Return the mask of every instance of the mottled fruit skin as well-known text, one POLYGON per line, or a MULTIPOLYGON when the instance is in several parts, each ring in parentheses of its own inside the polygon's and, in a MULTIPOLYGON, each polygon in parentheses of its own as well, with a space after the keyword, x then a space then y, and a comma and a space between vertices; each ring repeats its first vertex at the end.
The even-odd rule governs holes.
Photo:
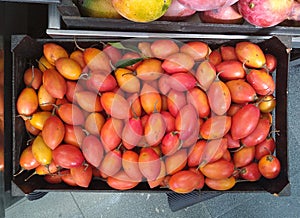
POLYGON ((207 0, 192 0, 194 1, 188 0, 178 0, 179 2, 185 6, 194 10, 200 11, 204 11, 216 9, 223 7, 232 5, 238 1, 239 0, 213 0, 215 1, 207 0))
POLYGON ((269 27, 274 26, 287 19, 292 10, 293 0, 242 0, 238 1, 238 8, 240 12, 246 21, 253 25, 261 27, 269 27))

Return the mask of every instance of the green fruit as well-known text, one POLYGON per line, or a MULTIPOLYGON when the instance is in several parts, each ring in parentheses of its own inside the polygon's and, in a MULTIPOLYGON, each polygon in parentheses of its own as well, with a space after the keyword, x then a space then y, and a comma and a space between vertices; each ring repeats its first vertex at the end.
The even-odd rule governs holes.
POLYGON ((121 16, 114 8, 111 0, 78 0, 77 3, 78 7, 80 11, 83 16, 93 17, 102 18, 122 18, 121 16))

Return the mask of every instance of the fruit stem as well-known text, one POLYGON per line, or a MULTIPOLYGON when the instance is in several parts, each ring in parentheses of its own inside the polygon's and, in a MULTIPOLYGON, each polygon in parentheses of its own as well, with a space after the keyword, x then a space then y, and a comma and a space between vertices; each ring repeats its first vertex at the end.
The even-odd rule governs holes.
POLYGON ((25 121, 29 119, 29 121, 32 117, 33 116, 28 116, 20 114, 15 117, 20 117, 25 121))
POLYGON ((76 48, 77 48, 83 52, 85 49, 81 48, 78 44, 76 40, 76 36, 74 36, 74 41, 76 48))
POLYGON ((78 81, 80 79, 87 80, 89 78, 90 74, 89 72, 85 72, 83 73, 79 76, 78 81))
POLYGON ((243 149, 245 146, 243 143, 240 147, 235 150, 231 150, 230 152, 234 153, 239 151, 243 149))
POLYGON ((205 160, 204 160, 198 165, 197 170, 200 170, 201 167, 205 166, 208 162, 205 160))
POLYGON ((19 175, 24 171, 26 170, 23 168, 21 168, 17 173, 12 176, 15 177, 19 175))
POLYGON ((82 129, 82 130, 86 135, 86 136, 90 135, 89 131, 85 129, 82 129))
POLYGON ((35 170, 33 173, 23 180, 26 182, 27 181, 32 177, 37 174, 35 170))
POLYGON ((268 138, 271 138, 271 134, 274 133, 276 133, 279 137, 280 135, 280 130, 275 130, 277 129, 273 130, 270 131, 268 136, 270 137, 268 138))
POLYGON ((47 69, 50 69, 46 67, 48 66, 46 66, 41 62, 39 60, 35 59, 38 64, 40 64, 47 69))
POLYGON ((32 78, 29 84, 29 87, 32 87, 32 82, 33 84, 35 74, 34 71, 34 66, 32 65, 31 69, 32 67, 32 78))

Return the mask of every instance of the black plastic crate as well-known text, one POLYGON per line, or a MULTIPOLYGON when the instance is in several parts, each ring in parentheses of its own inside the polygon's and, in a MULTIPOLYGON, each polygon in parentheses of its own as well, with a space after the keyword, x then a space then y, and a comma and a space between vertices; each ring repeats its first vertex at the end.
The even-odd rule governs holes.
MULTIPOLYGON (((59 184, 50 184, 44 181, 43 177, 39 176, 35 176, 26 182, 23 180, 33 172, 24 172, 20 175, 16 177, 11 176, 21 169, 18 162, 22 150, 26 147, 26 143, 29 137, 25 130, 24 121, 17 114, 15 105, 18 95, 24 87, 23 80, 23 73, 30 65, 34 61, 42 55, 42 45, 47 42, 55 42, 72 51, 75 48, 74 39, 34 39, 28 36, 20 35, 12 36, 13 69, 11 81, 5 81, 7 91, 11 90, 12 94, 12 101, 5 103, 11 104, 12 132, 10 136, 10 131, 5 131, 6 137, 11 137, 11 162, 5 163, 11 166, 11 173, 8 179, 12 182, 12 194, 16 196, 42 191, 43 192, 68 191, 101 192, 119 192, 118 190, 114 190, 107 185, 106 182, 99 180, 93 180, 88 188, 72 187, 63 183, 59 184)), ((236 184, 232 189, 225 192, 247 192, 251 193, 256 192, 267 192, 280 195, 289 195, 290 187, 288 176, 287 117, 287 82, 289 65, 291 38, 289 37, 281 37, 281 39, 275 37, 267 39, 251 39, 251 41, 258 43, 265 52, 272 54, 279 60, 275 75, 276 83, 276 98, 278 103, 275 110, 273 128, 281 133, 274 135, 276 143, 276 155, 280 161, 282 169, 278 177, 272 180, 268 180, 263 178, 257 182, 244 182, 236 184)), ((171 190, 159 188, 150 189, 146 182, 142 182, 133 189, 127 192, 156 192, 171 193, 171 190)), ((208 43, 213 48, 225 44, 233 45, 241 40, 231 40, 205 39, 197 38, 200 40, 208 43)), ((78 42, 83 47, 95 44, 95 42, 104 41, 108 42, 124 40, 124 39, 95 38, 91 39, 79 39, 78 42)), ((220 193, 210 189, 205 186, 200 193, 207 194, 213 194, 220 193)), ((129 40, 134 41, 143 39, 134 38, 129 40)), ((195 39, 187 39, 182 42, 187 41, 196 40, 195 39)))

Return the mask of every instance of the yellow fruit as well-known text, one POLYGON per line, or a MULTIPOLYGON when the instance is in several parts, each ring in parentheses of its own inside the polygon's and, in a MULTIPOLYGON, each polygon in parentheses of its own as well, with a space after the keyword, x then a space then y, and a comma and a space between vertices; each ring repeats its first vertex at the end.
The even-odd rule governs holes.
POLYGON ((172 1, 173 0, 146 0, 148 1, 142 0, 112 0, 112 3, 117 12, 124 17, 129 20, 137 22, 150 22, 155 20, 163 16, 169 7, 172 1))

